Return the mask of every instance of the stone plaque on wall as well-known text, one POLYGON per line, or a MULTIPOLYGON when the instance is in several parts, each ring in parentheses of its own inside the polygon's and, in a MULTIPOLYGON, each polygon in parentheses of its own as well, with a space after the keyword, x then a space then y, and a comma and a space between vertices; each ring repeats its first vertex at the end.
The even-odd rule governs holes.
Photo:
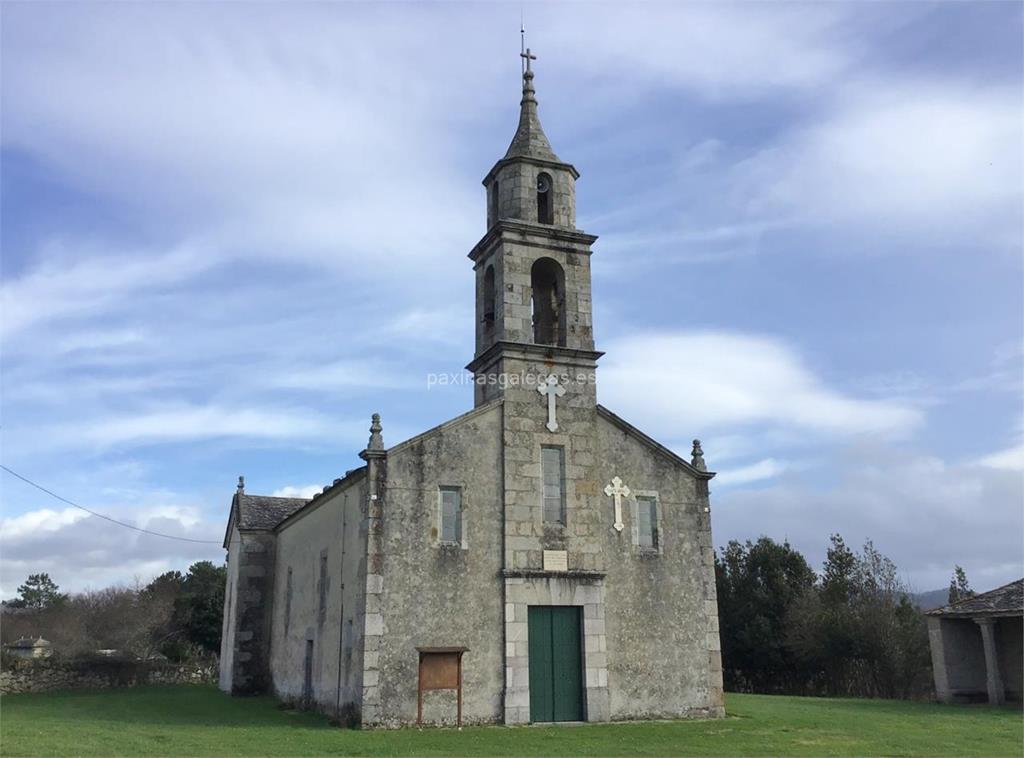
POLYGON ((564 572, 568 571, 567 551, 549 550, 543 551, 543 570, 555 572, 564 572))

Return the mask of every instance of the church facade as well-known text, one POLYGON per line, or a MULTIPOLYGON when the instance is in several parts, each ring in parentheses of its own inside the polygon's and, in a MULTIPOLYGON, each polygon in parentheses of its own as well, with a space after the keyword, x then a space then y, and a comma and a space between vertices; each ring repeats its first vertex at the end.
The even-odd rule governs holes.
POLYGON ((508 151, 486 175, 487 231, 471 252, 476 294, 473 410, 413 438, 387 448, 378 415, 373 418, 363 466, 348 472, 310 500, 247 495, 242 481, 232 502, 225 540, 228 562, 220 685, 231 694, 267 692, 370 727, 418 723, 517 723, 723 716, 724 711, 707 469, 697 440, 690 461, 682 458, 597 403, 591 292, 591 247, 596 238, 575 227, 575 168, 556 157, 540 125, 528 52, 519 125, 508 151))

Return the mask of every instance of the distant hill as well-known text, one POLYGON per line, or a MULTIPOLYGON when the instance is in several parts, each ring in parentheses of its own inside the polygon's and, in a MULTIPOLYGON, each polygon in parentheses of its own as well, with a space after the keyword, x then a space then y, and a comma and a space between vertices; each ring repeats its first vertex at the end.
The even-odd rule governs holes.
POLYGON ((926 611, 941 607, 947 604, 948 598, 948 588, 942 588, 920 593, 913 594, 910 596, 913 603, 923 611, 926 611))

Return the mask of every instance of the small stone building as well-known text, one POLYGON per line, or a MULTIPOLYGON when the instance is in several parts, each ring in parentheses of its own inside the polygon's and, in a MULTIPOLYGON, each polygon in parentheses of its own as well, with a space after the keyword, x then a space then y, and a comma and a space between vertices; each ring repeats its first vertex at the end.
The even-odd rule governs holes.
POLYGON ((26 637, 22 637, 15 641, 4 646, 5 650, 11 655, 18 658, 30 659, 35 658, 44 658, 52 656, 52 643, 41 637, 36 638, 26 637))
POLYGON ((228 568, 220 681, 223 690, 239 694, 266 691, 364 725, 467 722, 510 723, 722 716, 723 695, 708 486, 710 479, 698 441, 686 460, 597 403, 591 292, 591 246, 597 238, 576 228, 575 197, 576 168, 556 157, 539 123, 530 55, 526 55, 519 125, 507 151, 486 175, 486 232, 469 254, 476 282, 475 355, 470 364, 474 409, 413 438, 387 448, 376 413, 361 467, 344 474, 310 500, 250 496, 241 481, 233 500, 225 540, 228 568))
POLYGON ((992 704, 1022 700, 1022 673, 1024 669, 1024 578, 990 591, 973 596, 927 613, 933 671, 937 698, 944 703, 986 701, 992 704))

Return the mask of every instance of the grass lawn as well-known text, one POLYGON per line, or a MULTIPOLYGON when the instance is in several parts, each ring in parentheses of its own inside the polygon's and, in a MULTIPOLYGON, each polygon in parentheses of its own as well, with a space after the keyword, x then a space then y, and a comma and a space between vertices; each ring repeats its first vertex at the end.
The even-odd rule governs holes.
POLYGON ((3 696, 0 700, 0 756, 186 756, 450 755, 483 756, 747 755, 812 756, 1021 756, 1024 752, 1024 724, 1019 710, 870 700, 847 700, 741 695, 727 695, 728 716, 725 720, 610 724, 578 726, 500 727, 382 731, 337 729, 315 714, 280 710, 273 698, 229 698, 212 687, 182 685, 107 691, 91 691, 3 696))

